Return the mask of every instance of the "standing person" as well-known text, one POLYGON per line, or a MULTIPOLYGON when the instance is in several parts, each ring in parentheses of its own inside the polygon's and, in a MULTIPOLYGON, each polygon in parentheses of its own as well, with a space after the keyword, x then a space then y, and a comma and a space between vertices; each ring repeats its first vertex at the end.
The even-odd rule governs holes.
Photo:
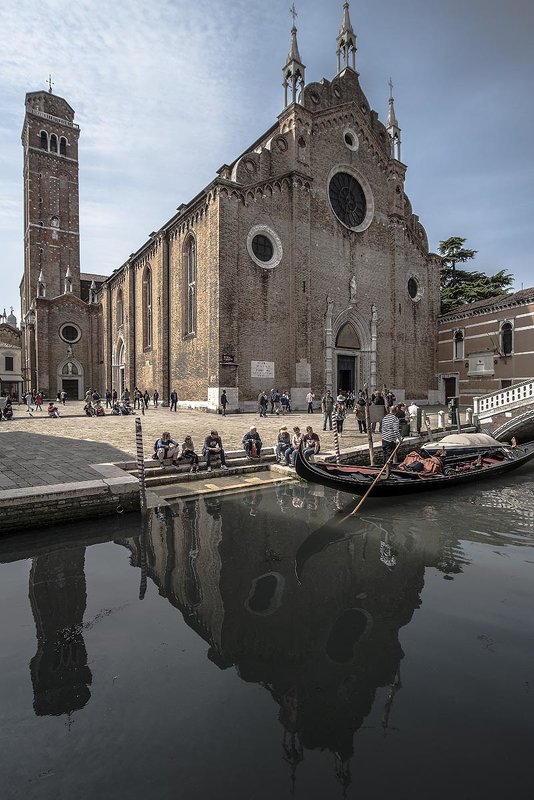
POLYGON ((359 433, 367 433, 366 418, 365 410, 366 406, 365 396, 364 398, 363 392, 360 392, 357 400, 355 404, 355 413, 356 419, 358 423, 359 433))
POLYGON ((25 396, 25 400, 28 410, 33 411, 33 409, 32 405, 33 399, 32 392, 28 391, 25 396))
POLYGON ((109 388, 107 388, 105 394, 106 404, 106 408, 108 408, 112 407, 112 393, 109 388))
POLYGON ((386 405, 389 410, 394 404, 395 406, 396 398, 396 397, 394 393, 390 390, 388 390, 385 397, 386 401, 386 405))
POLYGON ((281 396, 281 407, 282 413, 284 416, 286 412, 289 412, 290 406, 289 394, 285 391, 281 396))
POLYGON ((145 408, 146 409, 147 409, 149 404, 150 396, 147 389, 146 388, 143 397, 145 408))
POLYGON ((258 409, 260 417, 267 417, 267 410, 268 400, 267 396, 264 391, 260 391, 258 398, 258 409))
POLYGON ((225 462, 225 455, 222 443, 222 439, 219 435, 217 430, 212 430, 210 434, 206 438, 204 442, 203 454, 206 458, 207 470, 210 473, 212 469, 211 464, 211 458, 216 456, 220 457, 222 469, 228 469, 225 462))
POLYGON ((273 387, 270 392, 270 399, 271 409, 270 413, 274 415, 275 401, 275 397, 276 391, 273 387))
POLYGON ((329 422, 329 428, 332 432, 332 416, 334 405, 334 400, 331 394, 330 390, 327 390, 325 395, 321 398, 321 410, 323 414, 323 431, 326 431, 327 422, 329 422))
POLYGON ((383 418, 381 429, 382 447, 384 463, 389 459, 395 449, 397 443, 400 439, 400 431, 399 420, 396 414, 397 408, 394 405, 383 418))
POLYGON ((130 400, 130 393, 128 389, 126 387, 122 393, 121 399, 128 404, 130 400))
POLYGON ((173 389, 170 394, 170 411, 178 412, 177 411, 177 405, 178 397, 177 393, 175 389, 173 389))
POLYGON ((154 407, 158 408, 159 393, 157 389, 154 389, 153 396, 152 395, 153 403, 154 407))
POLYGON ((35 411, 42 411, 42 405, 43 399, 42 395, 40 391, 38 391, 35 395, 34 401, 35 405, 35 411))
POLYGON ((307 408, 307 412, 308 414, 313 413, 313 405, 314 395, 311 391, 309 392, 308 392, 306 396, 307 408))
POLYGON ((334 416, 335 416, 338 434, 341 436, 343 435, 343 425, 346 415, 345 399, 343 395, 338 395, 336 403, 334 410, 334 416))
POLYGON ((92 392, 91 399, 94 403, 97 403, 101 399, 99 394, 97 390, 96 389, 92 392))
POLYGON ((224 389, 222 393, 220 398, 220 402, 222 409, 222 415, 226 417, 226 408, 228 404, 228 400, 226 390, 224 389))
POLYGON ((133 394, 134 398, 134 409, 136 409, 140 410, 142 401, 142 394, 138 387, 136 386, 135 385, 133 394))
POLYGON ((249 430, 243 435, 242 441, 246 454, 248 458, 261 458, 261 454, 262 440, 255 426, 251 426, 249 430))
POLYGON ((67 397, 67 394, 65 390, 62 390, 60 393, 60 399, 63 406, 65 406, 67 397))
POLYGON ((112 392, 112 408, 117 402, 118 398, 118 394, 115 388, 112 392))
POLYGON ((375 394, 370 407, 370 416, 371 430, 375 432, 377 424, 379 432, 381 429, 382 420, 385 414, 385 399, 380 391, 375 394))

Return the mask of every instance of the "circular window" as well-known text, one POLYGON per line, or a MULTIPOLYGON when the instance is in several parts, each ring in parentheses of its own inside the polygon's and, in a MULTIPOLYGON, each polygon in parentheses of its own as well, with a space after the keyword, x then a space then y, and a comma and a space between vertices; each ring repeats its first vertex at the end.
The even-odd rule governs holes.
POLYGON ((358 150, 359 145, 359 141, 356 133, 351 129, 346 129, 343 134, 344 142, 347 147, 354 152, 358 150))
POLYGON ((418 281, 414 276, 409 278, 407 286, 408 293, 410 297, 413 301, 417 301, 421 298, 423 293, 418 281))
POLYGON ((347 227, 353 230, 361 229, 367 217, 367 201, 365 192, 358 180, 351 174, 347 172, 336 172, 329 181, 328 193, 332 209, 339 221, 347 227))
POLYGON ((274 249, 271 240, 266 236, 262 234, 257 234, 252 241, 252 250, 258 259, 263 262, 269 262, 272 258, 274 249))
POLYGON ((68 323, 63 325, 60 329, 60 336, 65 342, 70 343, 74 343, 78 341, 81 337, 81 332, 79 328, 72 324, 68 323))
POLYGON ((257 225, 250 230, 247 239, 247 249, 252 260, 258 265, 266 269, 271 269, 278 266, 282 258, 283 253, 281 241, 275 232, 265 225, 257 225))

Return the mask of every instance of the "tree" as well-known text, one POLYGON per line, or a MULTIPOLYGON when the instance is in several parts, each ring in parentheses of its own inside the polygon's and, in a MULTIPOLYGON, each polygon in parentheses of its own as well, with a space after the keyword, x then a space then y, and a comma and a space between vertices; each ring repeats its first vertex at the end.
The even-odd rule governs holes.
POLYGON ((441 290, 441 313, 445 313, 461 305, 491 298, 507 292, 513 282, 513 276, 503 269, 491 276, 485 274, 479 271, 456 270, 456 265, 473 259, 477 251, 463 247, 467 239, 459 237, 451 237, 439 243, 439 251, 442 257, 443 265, 440 278, 441 290))

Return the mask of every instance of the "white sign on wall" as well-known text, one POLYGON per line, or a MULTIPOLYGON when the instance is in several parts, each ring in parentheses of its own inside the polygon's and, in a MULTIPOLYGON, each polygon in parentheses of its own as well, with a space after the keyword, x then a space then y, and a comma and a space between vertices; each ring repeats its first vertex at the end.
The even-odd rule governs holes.
POLYGON ((260 361, 251 361, 251 378, 274 378, 274 362, 260 361))

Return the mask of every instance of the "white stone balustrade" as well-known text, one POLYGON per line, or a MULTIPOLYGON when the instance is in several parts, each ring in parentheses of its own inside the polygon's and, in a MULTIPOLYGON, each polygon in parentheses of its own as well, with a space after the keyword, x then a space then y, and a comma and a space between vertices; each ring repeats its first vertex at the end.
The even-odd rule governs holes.
POLYGON ((529 402, 534 402, 534 379, 517 384, 511 386, 496 392, 474 398, 474 413, 479 418, 483 418, 492 414, 508 411, 519 408, 529 402))

